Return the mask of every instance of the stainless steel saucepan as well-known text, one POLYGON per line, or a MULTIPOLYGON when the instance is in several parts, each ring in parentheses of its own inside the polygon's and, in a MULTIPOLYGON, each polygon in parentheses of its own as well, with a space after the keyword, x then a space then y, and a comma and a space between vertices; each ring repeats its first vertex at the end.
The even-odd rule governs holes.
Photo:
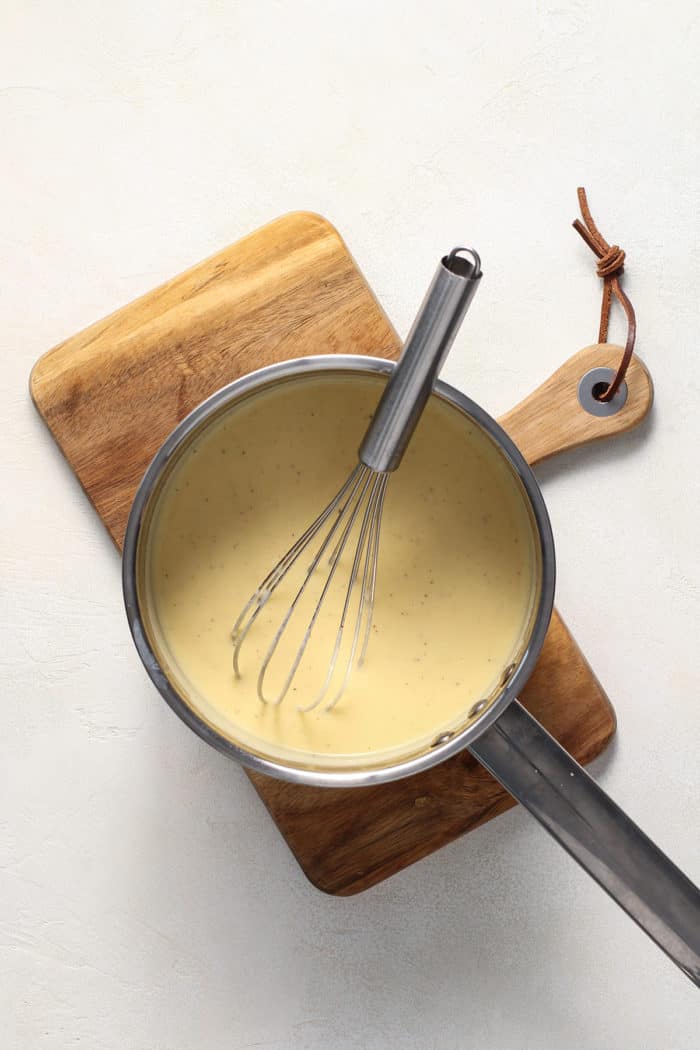
POLYGON ((336 766, 266 755, 237 739, 235 731, 213 724, 183 688, 153 634, 145 584, 145 553, 154 507, 165 478, 192 441, 239 403, 281 384, 300 382, 312 376, 334 376, 340 382, 359 373, 386 379, 394 365, 381 359, 341 355, 294 360, 262 369, 235 382, 210 397, 175 428, 151 463, 137 492, 126 531, 123 558, 123 586, 128 619, 136 647, 150 677, 167 702, 189 727, 214 747, 252 769, 294 782, 332 787, 364 786, 408 776, 437 764, 466 747, 621 906, 695 983, 700 985, 700 891, 625 814, 516 699, 533 670, 544 641, 552 611, 555 579, 555 558, 551 527, 544 502, 532 470, 502 428, 480 407, 457 390, 438 380, 432 396, 442 399, 487 435, 500 451, 504 463, 519 480, 530 509, 537 550, 537 589, 533 612, 515 663, 505 670, 501 683, 492 695, 465 711, 464 723, 454 732, 438 734, 416 753, 383 760, 376 765, 336 766))

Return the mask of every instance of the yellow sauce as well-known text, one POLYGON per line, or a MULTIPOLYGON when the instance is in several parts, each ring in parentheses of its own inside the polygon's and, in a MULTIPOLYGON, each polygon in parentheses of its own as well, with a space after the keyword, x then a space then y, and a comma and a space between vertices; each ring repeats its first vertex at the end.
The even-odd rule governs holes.
MULTIPOLYGON (((298 379, 280 384, 233 407, 203 432, 170 472, 159 494, 148 535, 145 580, 152 639, 176 684, 192 708, 229 738, 269 757, 315 766, 374 764, 421 750, 443 732, 462 726, 472 705, 495 691, 507 666, 517 657, 531 616, 536 587, 534 531, 523 488, 489 438, 459 411, 433 396, 399 469, 389 480, 383 518, 373 627, 365 664, 355 670, 337 707, 300 714, 299 705, 313 701, 334 643, 343 588, 336 588, 314 630, 313 641, 285 700, 278 707, 261 703, 256 694, 256 673, 293 592, 286 588, 269 602, 241 650, 242 678, 233 677, 231 629, 242 607, 273 564, 333 496, 357 461, 357 449, 381 392, 381 377, 345 375, 298 379)), ((280 644, 280 668, 291 657, 299 636, 280 644)), ((338 583, 348 584, 345 570, 338 583)))

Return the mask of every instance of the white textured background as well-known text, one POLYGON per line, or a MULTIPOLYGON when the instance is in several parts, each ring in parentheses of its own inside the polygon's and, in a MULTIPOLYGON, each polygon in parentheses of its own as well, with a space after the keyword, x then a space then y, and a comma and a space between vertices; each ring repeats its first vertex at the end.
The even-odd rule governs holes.
POLYGON ((584 183, 603 231, 629 252, 626 286, 639 312, 639 351, 654 374, 658 401, 650 425, 615 444, 568 456, 540 471, 559 543, 559 605, 619 711, 619 738, 595 770, 604 785, 693 878, 700 879, 699 438, 700 27, 696 3, 403 3, 135 2, 3 0, 0 38, 2 442, 0 540, 2 719, 0 743, 0 1039, 1 1047, 176 1050, 450 1048, 457 1050, 694 1050, 698 1045, 698 997, 693 987, 521 811, 511 813, 361 897, 330 900, 308 886, 242 773, 188 732, 156 696, 133 653, 121 605, 118 557, 27 398, 27 376, 34 360, 53 344, 283 211, 317 209, 338 226, 400 331, 405 332, 440 250, 464 238, 482 251, 488 276, 445 373, 495 413, 504 410, 595 334, 600 291, 592 257, 570 228, 577 184, 584 183))

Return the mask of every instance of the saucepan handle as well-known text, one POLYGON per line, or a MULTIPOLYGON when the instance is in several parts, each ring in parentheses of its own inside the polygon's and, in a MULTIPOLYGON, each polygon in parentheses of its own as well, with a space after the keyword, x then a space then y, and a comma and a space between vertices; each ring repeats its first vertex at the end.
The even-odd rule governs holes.
POLYGON ((673 864, 519 702, 514 700, 500 717, 469 747, 472 753, 610 895, 696 984, 700 985, 700 890, 673 864))

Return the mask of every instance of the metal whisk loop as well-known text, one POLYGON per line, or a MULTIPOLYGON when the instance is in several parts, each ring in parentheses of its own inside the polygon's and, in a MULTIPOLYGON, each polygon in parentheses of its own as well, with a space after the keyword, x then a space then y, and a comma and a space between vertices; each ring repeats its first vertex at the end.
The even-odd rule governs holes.
POLYGON ((313 559, 306 576, 288 609, 275 635, 263 661, 257 681, 257 693, 260 700, 277 705, 282 702, 288 691, 306 649, 323 604, 333 580, 349 536, 354 525, 371 479, 371 471, 360 464, 353 473, 356 478, 349 496, 340 513, 329 529, 318 551, 313 559), (329 572, 309 623, 290 670, 275 700, 269 701, 264 695, 264 681, 267 669, 290 620, 316 569, 339 527, 347 506, 351 506, 350 513, 330 562, 329 572))
MULTIPOLYGON (((357 518, 360 507, 369 488, 369 493, 360 528, 348 584, 334 645, 324 681, 314 701, 298 709, 304 713, 315 709, 325 696, 332 683, 341 650, 346 624, 353 594, 358 579, 360 567, 364 559, 361 587, 352 645, 341 684, 326 710, 331 710, 344 691, 353 667, 359 634, 367 605, 367 588, 370 577, 369 564, 372 548, 371 537, 374 531, 379 492, 386 479, 386 475, 373 475, 369 484, 363 491, 356 507, 353 519, 349 524, 351 528, 357 518)), ((331 558, 331 576, 335 570, 349 535, 349 531, 342 536, 331 558)), ((316 616, 323 599, 323 594, 316 609, 316 616)), ((307 634, 311 632, 312 623, 307 634)))
MULTIPOLYGON (((371 563, 369 587, 366 597, 363 589, 363 596, 367 610, 365 632, 362 648, 358 664, 363 665, 371 633, 373 611, 375 598, 380 532, 385 497, 389 474, 382 474, 378 497, 378 507, 377 512, 373 519, 373 533, 370 538, 371 550, 370 557, 371 563)), ((329 706, 332 707, 338 698, 329 706)))
MULTIPOLYGON (((336 693, 326 708, 328 712, 335 706, 345 691, 353 669, 363 620, 366 626, 361 656, 359 663, 363 661, 371 630, 376 583, 379 537, 384 498, 388 475, 382 474, 375 477, 363 523, 336 643, 327 683, 330 684, 339 652, 352 590, 356 581, 363 550, 365 551, 360 595, 352 645, 343 679, 336 693), (367 544, 365 549, 365 535, 367 539, 367 544)), ((318 704, 325 694, 325 688, 311 708, 301 708, 302 711, 310 710, 318 704)))
MULTIPOLYGON (((241 647, 259 614, 266 604, 283 578, 293 566, 303 551, 337 508, 363 468, 358 464, 330 504, 324 510, 288 550, 259 585, 240 613, 231 631, 231 637, 234 643, 233 667, 236 677, 240 677, 239 658, 241 647), (246 616, 250 614, 245 624, 246 616)), ((338 509, 338 519, 343 515, 347 503, 338 509)))

